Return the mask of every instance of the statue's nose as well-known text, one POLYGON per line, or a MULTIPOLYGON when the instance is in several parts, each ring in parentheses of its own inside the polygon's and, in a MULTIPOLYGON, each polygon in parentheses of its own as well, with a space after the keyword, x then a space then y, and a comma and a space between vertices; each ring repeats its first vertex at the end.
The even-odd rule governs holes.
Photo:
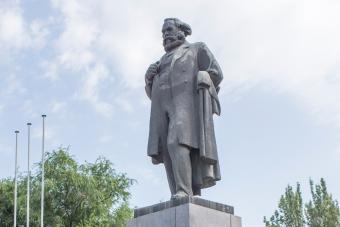
POLYGON ((165 31, 164 33, 165 37, 167 37, 172 33, 169 31, 165 31))

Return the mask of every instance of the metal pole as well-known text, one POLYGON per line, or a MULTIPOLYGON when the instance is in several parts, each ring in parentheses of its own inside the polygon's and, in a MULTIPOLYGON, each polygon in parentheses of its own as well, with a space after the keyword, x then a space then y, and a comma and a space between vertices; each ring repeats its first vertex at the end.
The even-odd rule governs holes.
POLYGON ((15 131, 16 136, 15 153, 15 181, 14 198, 14 227, 16 227, 17 223, 17 168, 18 170, 17 166, 17 162, 18 140, 18 135, 19 131, 15 131))
POLYGON ((41 227, 45 226, 44 225, 44 172, 45 152, 44 148, 45 144, 45 119, 46 115, 42 115, 43 123, 42 143, 42 171, 41 194, 41 227))
POLYGON ((27 123, 28 129, 28 153, 27 170, 27 206, 26 211, 27 209, 26 223, 26 227, 29 227, 30 215, 30 126, 32 125, 31 123, 27 123))

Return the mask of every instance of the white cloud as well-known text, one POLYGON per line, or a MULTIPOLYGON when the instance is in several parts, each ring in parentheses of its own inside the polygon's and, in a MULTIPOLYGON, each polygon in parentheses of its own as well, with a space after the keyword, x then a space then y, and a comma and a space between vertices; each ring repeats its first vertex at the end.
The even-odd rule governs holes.
POLYGON ((236 64, 221 63, 226 73, 225 85, 228 91, 240 87, 250 87, 259 85, 290 96, 309 113, 323 123, 335 124, 340 128, 340 45, 338 41, 340 37, 340 32, 338 28, 340 24, 340 18, 337 12, 340 8, 340 3, 333 1, 322 2, 318 1, 287 1, 280 4, 265 2, 269 9, 264 11, 254 8, 243 28, 248 33, 241 36, 235 36, 230 45, 234 45, 233 52, 241 51, 234 57, 226 52, 222 56, 236 64))
POLYGON ((0 43, 4 46, 8 48, 21 48, 27 46, 29 38, 25 30, 25 23, 23 19, 21 14, 21 10, 18 3, 3 2, 0 6, 0 43))
POLYGON ((119 97, 115 99, 115 103, 118 108, 119 109, 123 111, 123 112, 132 113, 134 108, 133 107, 129 100, 128 99, 123 97, 124 96, 119 96, 119 97))
POLYGON ((43 75, 46 78, 52 81, 56 81, 54 80, 58 79, 58 63, 57 63, 53 61, 50 62, 45 60, 40 63, 40 66, 44 72, 43 75))
MULTIPOLYGON (((50 147, 54 148, 60 146, 60 145, 58 138, 59 133, 60 135, 60 130, 58 130, 58 127, 53 125, 49 124, 48 119, 45 119, 45 138, 46 144, 50 147)), ((39 126, 39 124, 32 127, 32 138, 35 139, 42 139, 42 133, 43 135, 42 126, 42 121, 39 126)))
POLYGON ((94 2, 88 1, 77 1, 73 0, 69 1, 57 0, 52 1, 54 7, 61 12, 64 29, 57 39, 56 45, 57 53, 56 60, 60 66, 69 70, 78 71, 86 69, 91 64, 95 61, 94 54, 92 50, 93 43, 96 39, 97 35, 96 20, 90 16, 94 16, 91 12, 94 8, 94 2))
POLYGON ((0 94, 1 94, 2 97, 6 97, 9 96, 22 94, 26 92, 26 89, 23 84, 19 76, 15 74, 10 74, 9 77, 8 75, 4 81, 4 85, 0 94))
MULTIPOLYGON (((229 1, 201 1, 189 2, 173 1, 165 3, 157 1, 141 2, 122 2, 118 5, 114 2, 107 0, 101 1, 53 0, 53 6, 62 14, 65 28, 58 38, 57 47, 57 55, 50 65, 50 77, 55 77, 56 68, 60 67, 77 72, 96 71, 97 64, 106 69, 108 74, 114 73, 117 84, 128 89, 138 88, 142 90, 144 73, 149 64, 158 60, 162 53, 160 28, 164 17, 178 17, 192 25, 193 35, 189 41, 205 41, 215 54, 226 76, 220 93, 235 99, 253 87, 258 86, 291 96, 302 107, 322 122, 331 123, 340 126, 340 52, 340 18, 339 13, 340 5, 338 1, 301 0, 295 1, 246 0, 241 2, 229 1)), ((108 77, 95 76, 88 73, 84 88, 78 93, 91 103, 97 111, 104 113, 112 111, 111 105, 100 96, 98 82, 105 83, 108 77)), ((130 107, 124 101, 123 109, 129 111, 130 107)))
POLYGON ((96 64, 95 66, 90 69, 89 68, 86 72, 86 77, 85 75, 84 80, 82 83, 80 91, 75 95, 76 99, 83 100, 90 102, 98 113, 104 116, 109 117, 111 116, 113 112, 113 108, 112 104, 102 100, 100 94, 100 89, 101 85, 106 83, 105 82, 109 76, 107 68, 102 64, 96 64))
MULTIPOLYGON (((4 1, 0 3, 0 48, 1 52, 6 51, 7 56, 11 54, 10 50, 21 50, 27 48, 42 48, 45 43, 46 36, 48 33, 47 24, 39 20, 35 20, 31 22, 25 21, 21 7, 20 1, 4 1)), ((4 52, 1 54, 5 56, 4 52)))
POLYGON ((69 115, 66 114, 69 112, 70 106, 66 103, 68 102, 60 101, 52 101, 49 105, 50 112, 54 115, 58 116, 60 118, 64 118, 69 115))
POLYGON ((56 102, 52 102, 51 105, 51 112, 54 113, 59 113, 65 109, 67 104, 65 103, 67 102, 63 102, 55 101, 56 102))
POLYGON ((45 47, 47 40, 47 36, 48 36, 50 32, 48 28, 52 22, 49 20, 45 22, 46 21, 37 20, 33 20, 28 26, 29 31, 28 31, 31 37, 31 46, 37 49, 41 49, 44 47, 45 47))

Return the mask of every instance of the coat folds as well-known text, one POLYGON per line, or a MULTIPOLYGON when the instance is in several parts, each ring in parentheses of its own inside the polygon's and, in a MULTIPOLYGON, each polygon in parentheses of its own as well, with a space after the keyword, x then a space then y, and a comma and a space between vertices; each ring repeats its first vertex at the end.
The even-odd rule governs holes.
MULTIPOLYGON (((214 131, 213 114, 220 114, 220 108, 217 93, 219 89, 219 85, 223 78, 221 70, 213 55, 204 43, 195 43, 191 44, 185 41, 175 52, 170 67, 170 73, 169 78, 171 98, 173 105, 176 120, 175 127, 178 143, 190 147, 192 151, 191 154, 192 170, 193 190, 194 194, 200 194, 200 189, 215 185, 217 180, 220 180, 220 172, 214 131)), ((147 94, 152 101, 151 106, 150 125, 148 145, 148 155, 153 158, 153 163, 162 163, 162 153, 165 149, 164 145, 168 134, 168 125, 158 121, 159 117, 159 102, 157 90, 161 83, 156 75, 152 84, 148 84, 145 88, 147 94)))

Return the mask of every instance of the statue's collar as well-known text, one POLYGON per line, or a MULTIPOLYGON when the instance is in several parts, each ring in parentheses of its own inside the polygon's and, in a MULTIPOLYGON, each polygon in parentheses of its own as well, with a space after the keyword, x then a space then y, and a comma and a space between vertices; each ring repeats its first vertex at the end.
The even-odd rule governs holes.
POLYGON ((186 41, 178 47, 175 51, 176 52, 178 52, 179 49, 183 49, 181 50, 188 48, 190 44, 190 43, 186 41))
POLYGON ((184 54, 188 49, 190 45, 186 40, 182 45, 181 45, 175 50, 171 65, 171 67, 172 67, 176 60, 180 58, 180 57, 184 55, 184 54))

